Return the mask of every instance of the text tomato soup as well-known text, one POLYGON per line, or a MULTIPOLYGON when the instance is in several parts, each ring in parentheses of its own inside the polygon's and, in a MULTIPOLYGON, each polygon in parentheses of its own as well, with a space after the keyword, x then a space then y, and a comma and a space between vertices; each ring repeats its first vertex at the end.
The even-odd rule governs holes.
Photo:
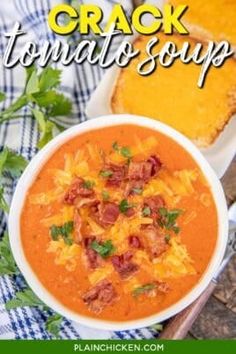
POLYGON ((217 214, 211 190, 197 164, 187 152, 173 140, 162 134, 146 128, 133 125, 121 125, 87 132, 72 139, 59 148, 43 167, 28 192, 21 217, 21 236, 25 255, 34 272, 45 287, 64 305, 77 313, 97 318, 121 321, 136 319, 157 313, 178 301, 197 284, 206 269, 213 254, 217 237, 217 214))

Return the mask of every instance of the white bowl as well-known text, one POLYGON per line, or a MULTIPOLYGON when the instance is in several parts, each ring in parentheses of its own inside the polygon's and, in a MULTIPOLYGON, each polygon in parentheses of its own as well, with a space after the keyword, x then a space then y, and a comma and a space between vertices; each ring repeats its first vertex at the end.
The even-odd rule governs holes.
POLYGON ((167 319, 178 313, 189 305, 204 291, 216 272, 222 260, 226 248, 228 232, 228 213, 224 193, 220 183, 215 173, 199 151, 188 139, 178 132, 164 124, 154 120, 138 116, 124 115, 111 115, 88 121, 72 127, 55 138, 34 157, 22 175, 17 185, 11 206, 9 218, 9 233, 11 248, 17 264, 29 285, 39 298, 46 304, 54 310, 64 316, 78 323, 94 328, 110 330, 125 330, 146 327, 167 319), (174 304, 166 309, 154 315, 139 319, 130 321, 114 321, 95 319, 81 315, 69 309, 59 302, 41 283, 32 269, 25 256, 21 241, 20 232, 20 219, 22 210, 28 189, 32 184, 37 175, 46 162, 58 148, 66 142, 74 137, 91 130, 122 124, 132 124, 149 128, 162 133, 171 138, 184 148, 194 159, 202 171, 210 185, 217 209, 218 221, 219 226, 218 231, 217 243, 210 262, 205 272, 200 280, 191 291, 187 293, 184 297, 174 304))

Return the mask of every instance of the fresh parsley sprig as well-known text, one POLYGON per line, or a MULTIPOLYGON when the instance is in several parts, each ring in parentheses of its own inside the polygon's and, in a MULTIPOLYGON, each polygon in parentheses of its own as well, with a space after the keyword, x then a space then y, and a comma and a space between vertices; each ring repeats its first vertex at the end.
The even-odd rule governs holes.
POLYGON ((118 146, 120 145, 116 142, 115 141, 112 145, 113 150, 115 151, 125 158, 127 158, 127 159, 129 163, 132 158, 132 156, 131 149, 127 146, 118 146))
POLYGON ((4 176, 7 176, 13 178, 18 178, 27 165, 27 161, 21 156, 12 151, 7 148, 4 148, 0 154, 0 209, 4 211, 5 212, 9 212, 9 207, 5 199, 4 194, 3 180, 4 176))
MULTIPOLYGON (((26 75, 24 91, 19 98, 14 101, 11 105, 0 114, 0 123, 13 119, 21 117, 21 115, 16 115, 22 108, 27 107, 29 108, 32 115, 37 121, 41 135, 38 147, 41 148, 51 140, 55 131, 57 130, 61 131, 65 129, 56 121, 56 117, 68 115, 72 112, 72 106, 71 101, 58 91, 59 86, 61 82, 61 71, 50 67, 45 68, 40 72, 33 66, 30 67, 26 69, 26 75)), ((0 92, 0 102, 5 99, 5 94, 0 92)))
POLYGON ((97 242, 96 240, 92 242, 90 246, 91 248, 92 249, 98 253, 102 258, 106 258, 110 256, 115 251, 115 247, 113 245, 111 240, 107 240, 107 241, 103 243, 101 242, 97 242))
MULTIPOLYGON (((21 291, 16 292, 15 296, 16 297, 6 302, 5 306, 6 310, 11 311, 9 310, 13 309, 21 307, 37 307, 45 311, 50 311, 50 310, 35 294, 30 288, 26 288, 21 291)), ((57 338, 59 338, 59 334, 61 325, 63 318, 62 316, 56 313, 56 314, 51 315, 50 314, 45 323, 45 327, 48 332, 57 338)))
POLYGON ((6 302, 5 307, 8 310, 15 309, 15 308, 28 306, 31 307, 36 307, 40 306, 44 308, 46 308, 46 306, 34 293, 30 288, 27 288, 21 291, 17 292, 16 292, 15 296, 16 297, 6 302))
POLYGON ((120 212, 125 214, 128 210, 128 209, 132 208, 136 206, 136 204, 132 203, 128 203, 130 202, 126 199, 124 199, 120 202, 119 207, 120 212))
POLYGON ((62 237, 64 241, 67 245, 71 245, 73 244, 72 233, 74 229, 74 225, 73 221, 69 221, 60 226, 52 225, 50 229, 50 233, 53 240, 56 241, 60 238, 58 237, 62 237))
POLYGON ((176 222, 178 217, 184 212, 182 209, 177 209, 167 210, 169 209, 162 207, 164 208, 159 208, 160 219, 158 219, 158 223, 160 227, 164 228, 169 231, 173 231, 176 235, 177 234, 180 232, 180 229, 176 222))
POLYGON ((6 233, 5 233, 2 238, 0 242, 0 276, 5 275, 15 275, 19 273, 19 271, 15 263, 10 247, 8 234, 6 233))
MULTIPOLYGON (((23 307, 27 306, 32 307, 38 307, 43 310, 46 311, 50 310, 33 292, 29 287, 27 287, 21 291, 18 291, 15 295, 15 297, 6 302, 5 306, 6 310, 10 311, 12 309, 19 307, 23 307)), ((15 276, 19 274, 19 270, 17 267, 11 251, 9 242, 9 238, 6 232, 0 241, 0 276, 6 275, 15 276)), ((46 323, 45 321, 45 326, 46 330, 54 336, 57 337, 59 336, 60 326, 63 319, 61 315, 57 314, 53 314, 48 317, 46 323)))
POLYGON ((133 290, 133 296, 136 297, 142 294, 144 294, 156 288, 158 286, 154 283, 150 283, 146 284, 142 286, 138 287, 133 290))

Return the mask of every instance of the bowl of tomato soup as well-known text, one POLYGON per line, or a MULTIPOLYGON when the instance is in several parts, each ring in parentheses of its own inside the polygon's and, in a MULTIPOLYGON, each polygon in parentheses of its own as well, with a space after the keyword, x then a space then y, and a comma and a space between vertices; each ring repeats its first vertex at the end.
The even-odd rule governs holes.
POLYGON ((184 136, 164 124, 144 117, 129 115, 110 115, 82 123, 67 130, 55 138, 32 159, 19 181, 12 202, 9 219, 10 242, 16 262, 31 288, 43 302, 59 313, 76 322, 95 328, 114 330, 123 330, 148 326, 171 317, 192 303, 205 289, 214 275, 222 260, 227 242, 228 227, 226 202, 220 182, 212 169, 196 147, 184 136))

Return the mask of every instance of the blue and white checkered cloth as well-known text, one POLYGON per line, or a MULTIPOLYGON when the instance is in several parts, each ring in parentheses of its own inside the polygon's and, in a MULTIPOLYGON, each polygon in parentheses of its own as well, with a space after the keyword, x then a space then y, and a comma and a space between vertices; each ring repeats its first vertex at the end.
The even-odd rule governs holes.
MULTIPOLYGON (((20 65, 12 69, 7 69, 2 66, 1 59, 6 47, 7 42, 4 34, 11 31, 16 21, 22 23, 22 29, 28 33, 21 37, 15 49, 15 54, 25 42, 31 40, 39 44, 46 40, 53 42, 57 36, 47 27, 47 16, 50 8, 63 1, 53 0, 11 0, 1 1, 0 18, 0 91, 5 92, 7 99, 0 107, 0 111, 4 109, 22 93, 25 71, 20 65)), ((43 312, 36 308, 27 307, 6 311, 4 303, 14 297, 16 292, 22 289, 25 285, 24 278, 20 275, 15 277, 4 276, 0 277, 0 339, 48 339, 52 338, 45 328, 45 320, 49 314, 43 312)), ((70 126, 86 120, 84 110, 87 102, 103 75, 103 71, 99 68, 86 63, 79 66, 73 65, 63 68, 62 91, 68 95, 73 103, 73 115, 60 120, 66 126, 70 126)), ((23 118, 0 124, 0 148, 8 146, 24 156, 29 160, 38 152, 36 147, 39 133, 35 122, 25 108, 22 113, 23 118)), ((94 330, 73 323, 64 319, 60 333, 61 338, 70 339, 92 339, 119 338, 132 339, 153 338, 159 334, 153 329, 132 330, 123 332, 114 332, 94 330)), ((92 1, 108 11, 115 2, 110 0, 92 1)), ((5 186, 7 201, 11 199, 15 186, 10 180, 5 186)), ((7 220, 5 215, 0 214, 0 230, 1 236, 7 227, 7 220)), ((129 0, 122 1, 129 9, 131 5, 129 0)))

